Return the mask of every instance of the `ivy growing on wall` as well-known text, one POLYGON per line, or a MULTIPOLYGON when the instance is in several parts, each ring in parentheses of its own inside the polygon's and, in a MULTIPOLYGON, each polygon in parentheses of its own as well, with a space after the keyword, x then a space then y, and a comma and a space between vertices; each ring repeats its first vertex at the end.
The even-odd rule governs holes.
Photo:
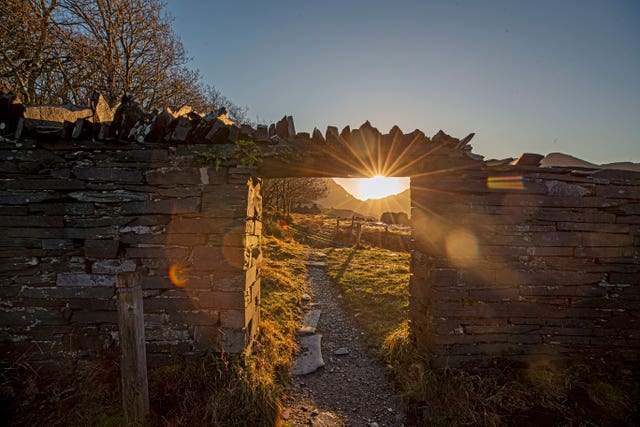
MULTIPOLYGON (((248 168, 253 169, 263 162, 264 155, 261 149, 254 141, 246 140, 238 140, 235 144, 235 146, 231 153, 231 157, 237 161, 237 164, 248 168)), ((219 171, 220 167, 230 158, 225 155, 203 151, 195 151, 195 161, 199 166, 212 165, 215 167, 216 172, 219 171)))

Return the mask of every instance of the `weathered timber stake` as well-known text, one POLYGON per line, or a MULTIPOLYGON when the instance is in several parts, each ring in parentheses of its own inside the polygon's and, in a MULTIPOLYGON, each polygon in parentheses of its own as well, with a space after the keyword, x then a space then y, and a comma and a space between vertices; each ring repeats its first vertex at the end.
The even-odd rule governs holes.
POLYGON ((149 400, 144 331, 144 317, 142 295, 139 273, 135 272, 119 273, 116 279, 119 329, 120 333, 121 359, 121 376, 124 414, 127 424, 142 425, 149 412, 149 400))
POLYGON ((359 220, 357 223, 356 234, 356 244, 358 244, 359 245, 361 241, 362 229, 363 220, 359 220))

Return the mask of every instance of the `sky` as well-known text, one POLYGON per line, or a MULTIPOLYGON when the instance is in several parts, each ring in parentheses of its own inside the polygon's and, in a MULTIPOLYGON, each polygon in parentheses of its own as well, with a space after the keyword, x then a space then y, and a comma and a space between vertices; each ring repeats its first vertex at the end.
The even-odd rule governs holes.
POLYGON ((474 131, 473 152, 491 158, 517 157, 524 152, 541 153, 564 152, 595 163, 622 161, 640 162, 640 1, 348 1, 244 1, 168 0, 168 11, 175 18, 174 29, 192 58, 190 67, 199 69, 205 83, 213 84, 235 103, 249 108, 249 116, 271 124, 286 115, 293 115, 297 131, 325 130, 328 125, 358 127, 367 120, 384 133, 397 124, 406 134, 417 128, 432 136, 440 129, 459 139, 474 131))

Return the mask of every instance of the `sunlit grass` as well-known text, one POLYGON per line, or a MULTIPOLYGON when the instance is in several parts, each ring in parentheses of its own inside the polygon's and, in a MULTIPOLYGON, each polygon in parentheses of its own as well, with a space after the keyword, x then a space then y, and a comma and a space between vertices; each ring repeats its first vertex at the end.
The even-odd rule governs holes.
POLYGON ((160 378, 158 387, 169 386, 175 392, 175 384, 184 384, 177 396, 187 396, 168 406, 175 412, 162 416, 171 421, 168 425, 223 425, 246 426, 270 426, 275 424, 281 409, 281 400, 288 384, 290 369, 297 346, 294 337, 301 315, 300 300, 305 288, 304 278, 306 273, 302 246, 294 241, 265 237, 263 244, 265 258, 261 271, 262 288, 260 334, 259 340, 255 345, 254 353, 245 359, 228 359, 213 356, 209 362, 185 368, 163 368, 171 374, 168 378, 160 378))
POLYGON ((395 384, 409 414, 417 424, 433 426, 472 425, 490 426, 499 425, 628 425, 637 425, 640 414, 636 404, 640 399, 640 388, 636 376, 630 371, 618 369, 604 370, 577 364, 561 370, 546 364, 535 365, 526 370, 506 369, 487 370, 474 373, 458 369, 435 370, 430 368, 428 355, 418 354, 413 343, 407 314, 409 270, 409 255, 380 249, 356 247, 327 250, 327 272, 336 282, 343 295, 344 306, 354 314, 358 313, 357 320, 374 347, 374 352, 383 359, 392 373, 395 384))
MULTIPOLYGON (((148 424, 152 426, 273 426, 277 421, 281 408, 281 402, 289 380, 289 373, 296 347, 294 337, 301 314, 300 299, 305 287, 305 266, 302 246, 291 240, 280 240, 266 237, 263 244, 265 259, 261 271, 262 287, 260 336, 252 354, 245 358, 212 354, 197 362, 186 364, 177 364, 149 370, 149 391, 151 407, 151 416, 148 424)), ((0 371, 0 413, 4 424, 20 426, 58 426, 81 425, 124 426, 121 404, 120 379, 116 353, 87 365, 85 370, 70 376, 35 371, 26 363, 0 371)))
POLYGON ((374 248, 352 247, 354 248, 333 248, 327 251, 327 273, 337 284, 343 293, 345 305, 351 310, 359 313, 358 321, 365 330, 367 336, 376 348, 380 347, 386 336, 393 332, 402 320, 407 318, 409 295, 408 288, 409 272, 409 254, 389 251, 384 249, 374 248))

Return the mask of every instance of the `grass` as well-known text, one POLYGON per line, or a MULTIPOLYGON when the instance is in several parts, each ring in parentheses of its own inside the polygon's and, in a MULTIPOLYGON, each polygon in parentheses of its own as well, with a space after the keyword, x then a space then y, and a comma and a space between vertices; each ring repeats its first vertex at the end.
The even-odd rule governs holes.
POLYGON ((99 361, 93 362, 72 376, 61 372, 47 372, 33 368, 29 363, 20 360, 0 372, 0 418, 9 425, 42 426, 90 425, 109 426, 119 426, 124 424, 119 391, 119 374, 116 354, 105 354, 99 361))
MULTIPOLYGON (((294 337, 301 314, 300 300, 305 288, 305 267, 302 246, 292 240, 281 240, 265 237, 263 243, 265 259, 261 272, 262 288, 260 336, 252 354, 245 358, 211 354, 196 363, 166 366, 148 371, 151 409, 150 426, 208 426, 223 425, 246 426, 271 426, 277 423, 296 348, 294 337)), ((118 357, 115 353, 93 362, 75 376, 34 370, 26 363, 20 363, 0 372, 0 416, 8 425, 31 426, 47 425, 52 426, 80 425, 117 426, 124 425, 120 399, 118 357)))
POLYGON ((409 254, 391 251, 378 248, 368 248, 355 246, 351 248, 332 248, 327 251, 327 273, 338 285, 343 296, 343 302, 347 308, 355 313, 359 313, 358 318, 359 323, 374 348, 381 348, 384 339, 397 328, 399 319, 406 319, 408 315, 408 305, 409 297, 408 284, 410 272, 409 267, 409 254))
POLYGON ((497 369, 474 373, 458 369, 435 370, 430 368, 428 357, 417 353, 412 342, 407 312, 408 299, 409 255, 375 248, 354 247, 350 248, 334 248, 327 250, 327 272, 334 280, 342 293, 344 306, 355 314, 375 351, 388 365, 408 414, 417 424, 433 426, 474 425, 490 426, 509 425, 616 425, 625 426, 640 425, 640 411, 636 403, 640 400, 640 386, 636 373, 622 369, 603 369, 578 364, 565 369, 557 369, 549 365, 533 366, 526 370, 497 369))

